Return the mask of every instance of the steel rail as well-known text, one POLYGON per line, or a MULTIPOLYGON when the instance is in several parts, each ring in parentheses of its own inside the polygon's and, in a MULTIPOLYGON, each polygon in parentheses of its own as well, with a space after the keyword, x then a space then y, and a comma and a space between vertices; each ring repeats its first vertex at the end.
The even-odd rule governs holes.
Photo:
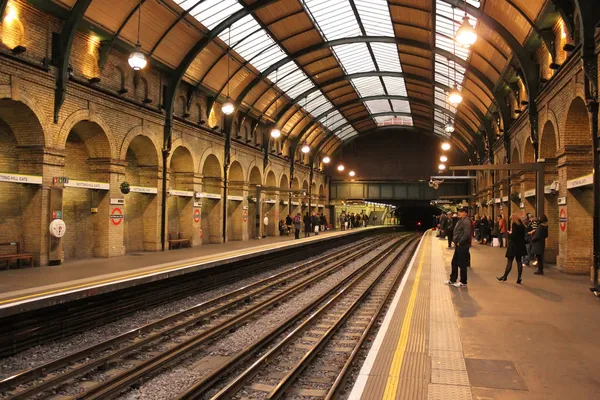
POLYGON ((374 249, 367 248, 364 252, 354 254, 338 262, 326 269, 314 275, 295 285, 289 287, 285 291, 270 298, 260 302, 244 312, 207 329, 199 334, 181 342, 119 374, 88 389, 83 393, 74 397, 78 399, 104 399, 116 395, 142 379, 147 378, 183 359, 192 355, 203 345, 247 323, 254 317, 317 282, 326 276, 334 273, 345 266, 350 262, 365 255, 374 249))
MULTIPOLYGON (((132 330, 59 359, 11 376, 0 381, 0 392, 6 392, 19 385, 48 374, 86 358, 92 355, 138 337, 143 334, 153 331, 161 327, 185 318, 190 315, 207 309, 225 301, 225 303, 216 308, 179 323, 174 326, 156 333, 145 339, 137 342, 133 345, 115 352, 71 370, 64 374, 52 378, 15 395, 10 399, 19 399, 38 393, 106 363, 111 359, 124 354, 149 343, 159 335, 164 335, 189 326, 218 312, 234 307, 239 303, 273 289, 275 285, 287 283, 290 279, 294 279, 312 271, 323 267, 345 254, 347 249, 343 248, 316 262, 310 261, 298 265, 292 268, 202 303, 132 330)), ((357 244, 359 249, 376 247, 382 242, 383 238, 377 238, 373 240, 365 240, 357 244)))
MULTIPOLYGON (((227 374, 258 352, 299 321, 312 312, 310 319, 319 312, 312 310, 328 299, 330 296, 339 294, 348 283, 352 285, 360 280, 364 274, 376 267, 379 261, 385 258, 399 246, 407 240, 408 234, 401 237, 372 259, 367 262, 326 293, 322 295, 259 340, 249 346, 226 363, 216 369, 210 374, 180 394, 176 400, 197 399, 208 391, 217 382, 224 379, 227 374)), ((271 352, 268 352, 258 360, 254 362, 252 366, 221 390, 213 399, 229 396, 239 388, 256 368, 262 364, 271 352)), ((299 328, 305 325, 306 321, 299 328)), ((291 333, 287 337, 294 335, 291 333)))

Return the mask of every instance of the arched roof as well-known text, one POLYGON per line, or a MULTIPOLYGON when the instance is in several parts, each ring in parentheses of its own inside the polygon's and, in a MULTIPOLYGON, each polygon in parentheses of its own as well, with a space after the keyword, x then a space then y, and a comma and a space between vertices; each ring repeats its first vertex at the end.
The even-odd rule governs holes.
MULTIPOLYGON (((328 153, 353 136, 385 126, 406 126, 445 138, 443 126, 449 116, 456 121, 456 135, 452 138, 466 148, 477 143, 479 132, 488 126, 491 112, 501 106, 496 92, 510 80, 521 79, 531 96, 537 93, 536 69, 532 62, 534 49, 541 42, 552 56, 555 50, 543 31, 564 12, 556 0, 415 0, 407 1, 373 0, 170 0, 152 1, 142 0, 141 46, 144 51, 173 71, 170 87, 177 86, 181 79, 215 93, 222 100, 227 94, 242 108, 281 128, 284 137, 296 145, 310 135, 312 143, 328 143, 328 153), (479 40, 469 49, 454 46, 453 36, 467 13, 478 34, 479 40), (456 108, 447 106, 445 89, 455 83, 463 92, 464 102, 456 108)), ((84 15, 87 20, 100 26, 112 36, 101 51, 107 52, 118 39, 132 45, 136 43, 138 0, 79 0, 90 3, 84 15)), ((61 5, 72 8, 77 0, 60 0, 61 5)))

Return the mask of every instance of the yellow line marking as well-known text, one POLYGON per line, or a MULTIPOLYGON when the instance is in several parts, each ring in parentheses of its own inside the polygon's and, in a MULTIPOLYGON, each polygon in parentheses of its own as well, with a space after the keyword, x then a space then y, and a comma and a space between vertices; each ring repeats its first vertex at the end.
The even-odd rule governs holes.
MULTIPOLYGON (((207 263, 213 261, 223 260, 240 255, 248 255, 261 250, 276 249, 285 246, 289 242, 298 243, 290 240, 283 243, 279 243, 275 246, 271 245, 263 245, 235 251, 227 252, 226 257, 223 257, 223 253, 215 256, 204 256, 208 258, 202 258, 193 262, 189 262, 147 271, 137 273, 78 285, 61 288, 39 293, 3 300, 0 301, 0 305, 36 298, 83 288, 96 286, 102 284, 119 281, 146 275, 150 275, 171 270, 175 270, 186 267, 190 267, 195 265, 207 263)), ((341 234, 327 235, 331 237, 341 236, 341 234)), ((312 241, 315 236, 305 241, 312 241)))
POLYGON ((401 369, 407 345, 409 335, 411 328, 411 324, 419 286, 421 274, 423 267, 424 259, 430 238, 426 238, 424 245, 422 249, 418 267, 402 324, 400 335, 394 354, 384 393, 382 398, 385 400, 392 400, 396 398, 397 393, 401 369))

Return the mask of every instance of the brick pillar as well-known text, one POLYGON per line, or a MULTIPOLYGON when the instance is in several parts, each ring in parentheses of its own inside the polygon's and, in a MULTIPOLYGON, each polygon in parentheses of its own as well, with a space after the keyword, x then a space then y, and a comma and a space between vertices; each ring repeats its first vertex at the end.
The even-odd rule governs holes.
POLYGON ((524 212, 533 215, 538 216, 535 209, 536 201, 536 196, 526 197, 527 190, 528 192, 536 188, 536 172, 524 172, 521 176, 521 201, 524 205, 524 212))
POLYGON ((52 183, 52 174, 62 170, 64 162, 64 153, 56 152, 51 149, 42 147, 17 148, 18 156, 18 170, 19 174, 37 175, 43 177, 43 185, 25 185, 9 184, 18 194, 18 198, 21 217, 21 229, 22 239, 20 243, 22 252, 32 253, 34 257, 34 265, 44 266, 48 264, 48 225, 50 221, 48 212, 49 198, 49 187, 52 183))
MULTIPOLYGON (((555 194, 544 194, 544 207, 545 213, 548 219, 549 236, 546 242, 546 248, 544 260, 549 263, 556 264, 559 251, 559 223, 558 196, 555 194)), ((545 185, 549 185, 558 179, 557 166, 556 162, 546 162, 544 171, 545 185)))
MULTIPOLYGON (((109 182, 111 188, 107 191, 101 190, 91 190, 91 202, 90 206, 97 208, 97 213, 90 213, 93 223, 94 234, 93 257, 111 257, 125 255, 125 248, 123 243, 125 223, 123 222, 125 217, 118 224, 112 223, 118 221, 118 219, 111 219, 112 212, 118 208, 124 215, 125 206, 119 205, 111 205, 110 198, 125 198, 120 189, 120 183, 124 174, 124 163, 115 160, 101 159, 90 159, 88 162, 91 177, 100 182, 109 182)), ((82 193, 88 189, 81 189, 82 193)), ((114 214, 119 214, 117 209, 114 214)))
MULTIPOLYGON (((227 216, 227 241, 239 241, 243 240, 244 232, 247 234, 247 230, 243 220, 243 201, 231 200, 228 197, 227 216)), ((237 196, 242 196, 243 192, 243 182, 239 182, 229 181, 228 195, 237 196)))
POLYGON ((593 193, 591 189, 577 190, 567 190, 567 181, 591 173, 591 156, 589 146, 569 146, 569 148, 560 150, 558 156, 558 179, 560 186, 560 197, 566 197, 567 202, 566 206, 558 206, 558 212, 565 208, 567 216, 567 225, 565 230, 559 229, 559 253, 557 263, 560 270, 565 273, 574 274, 588 274, 592 263, 593 239, 591 234, 593 226, 593 193))

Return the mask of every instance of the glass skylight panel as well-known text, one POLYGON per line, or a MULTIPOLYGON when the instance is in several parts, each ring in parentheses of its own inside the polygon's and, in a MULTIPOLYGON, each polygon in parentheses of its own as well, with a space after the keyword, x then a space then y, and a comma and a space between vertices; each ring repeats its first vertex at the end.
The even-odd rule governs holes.
POLYGON ((392 99, 391 101, 394 113, 395 112, 399 112, 410 113, 411 111, 409 102, 405 100, 398 100, 392 99))
POLYGON ((267 78, 272 82, 275 82, 278 88, 293 98, 308 89, 314 87, 314 85, 308 78, 302 70, 301 71, 294 61, 290 61, 277 70, 269 74, 267 78))
POLYGON ((387 0, 354 0, 357 9, 362 23, 368 36, 387 36, 391 37, 395 36, 389 10, 387 0))
POLYGON ((371 101, 366 101, 365 104, 369 110, 371 114, 373 114, 385 112, 391 112, 392 110, 390 106, 390 104, 388 100, 369 100, 371 101))
POLYGON ((338 131, 334 132, 339 138, 343 140, 348 139, 356 135, 357 133, 353 126, 349 124, 343 128, 338 131))
POLYGON ((320 0, 302 0, 306 8, 320 30, 323 36, 329 41, 345 37, 360 36, 361 32, 350 3, 348 0, 330 0, 326 1, 320 0))
MULTIPOLYGON (((192 10, 190 14, 209 29, 213 29, 214 27, 237 11, 238 11, 244 7, 236 0, 207 0, 202 2, 192 10)), ((199 3, 199 1, 195 1, 182 1, 177 3, 186 10, 195 4, 191 3, 199 3)))
POLYGON ((400 72, 402 71, 399 58, 398 51, 396 44, 392 43, 388 43, 372 42, 371 45, 378 66, 381 71, 389 71, 400 72))
POLYGON ((366 43, 351 43, 337 46, 336 45, 333 49, 347 74, 352 74, 362 72, 367 72, 376 71, 375 66, 370 56, 366 43))
POLYGON ((383 79, 385 86, 387 90, 390 95, 407 96, 406 86, 404 79, 400 77, 384 76, 383 79))
POLYGON ((381 85, 381 81, 379 77, 375 76, 373 77, 364 77, 352 79, 351 81, 358 93, 360 97, 366 97, 380 95, 386 95, 383 86, 381 85))
POLYGON ((296 98, 297 96, 314 87, 314 85, 312 81, 305 76, 305 79, 294 84, 294 86, 290 87, 290 89, 286 91, 286 94, 292 99, 296 98))
POLYGON ((326 128, 331 131, 332 131, 347 123, 347 121, 337 110, 332 112, 320 119, 320 123, 326 128))

